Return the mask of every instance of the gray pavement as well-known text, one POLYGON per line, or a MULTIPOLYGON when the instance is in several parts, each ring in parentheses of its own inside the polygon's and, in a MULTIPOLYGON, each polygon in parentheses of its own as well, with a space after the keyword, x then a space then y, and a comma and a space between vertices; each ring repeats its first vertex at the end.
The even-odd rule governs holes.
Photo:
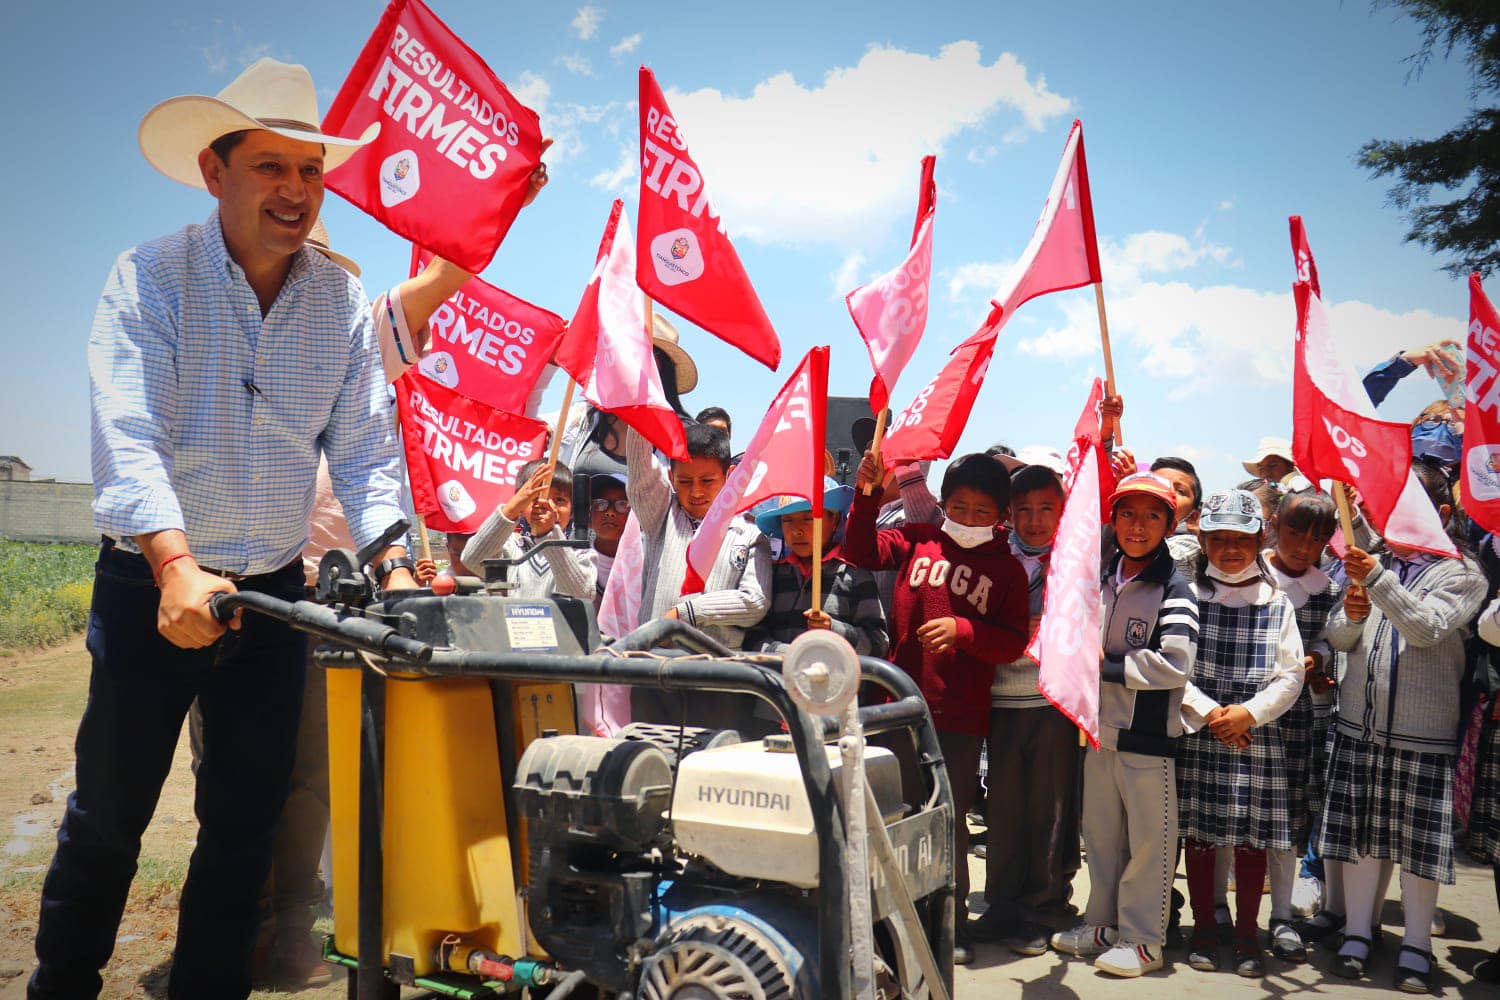
MULTIPOLYGON (((1267 955, 1267 976, 1262 979, 1242 979, 1230 971, 1206 973, 1187 968, 1185 950, 1168 948, 1164 968, 1138 980, 1122 980, 1093 970, 1088 960, 1051 953, 1035 957, 1018 956, 1002 944, 979 944, 975 964, 957 970, 956 995, 965 1000, 993 997, 1019 997, 1028 1000, 1067 998, 1150 1000, 1165 997, 1211 997, 1215 1000, 1234 1000, 1238 998, 1311 996, 1341 999, 1402 996, 1391 983, 1401 932, 1398 877, 1393 882, 1383 913, 1384 936, 1367 977, 1358 983, 1340 979, 1327 973, 1331 952, 1313 947, 1308 964, 1290 965, 1267 955)), ((1439 966, 1434 996, 1500 998, 1500 987, 1472 981, 1473 965, 1500 946, 1500 922, 1490 868, 1471 863, 1460 853, 1457 865, 1457 884, 1441 888, 1438 904, 1448 917, 1445 937, 1432 939, 1439 966)), ((1089 894, 1086 864, 1075 882, 1074 901, 1082 908, 1089 894)), ((983 888, 984 861, 969 857, 972 885, 983 888)), ((976 913, 983 909, 982 892, 970 896, 976 913)), ((1268 898, 1262 903, 1262 925, 1270 910, 1268 898)), ((1178 888, 1186 894, 1186 882, 1179 873, 1178 888)))

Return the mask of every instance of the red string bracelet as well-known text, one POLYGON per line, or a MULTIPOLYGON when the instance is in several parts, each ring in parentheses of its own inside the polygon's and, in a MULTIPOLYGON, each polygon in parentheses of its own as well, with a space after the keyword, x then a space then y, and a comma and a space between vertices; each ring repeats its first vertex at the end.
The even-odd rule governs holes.
POLYGON ((180 559, 191 557, 191 552, 183 551, 170 556, 161 562, 155 571, 154 580, 155 585, 159 588, 162 574, 166 568, 173 562, 180 559))

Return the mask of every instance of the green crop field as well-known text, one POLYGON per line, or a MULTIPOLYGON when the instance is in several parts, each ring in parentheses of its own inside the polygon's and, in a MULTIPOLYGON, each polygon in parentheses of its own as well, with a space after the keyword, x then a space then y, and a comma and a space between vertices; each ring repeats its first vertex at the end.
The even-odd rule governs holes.
POLYGON ((91 596, 93 567, 98 547, 90 545, 54 545, 0 541, 0 651, 23 650, 56 644, 85 628, 91 596))

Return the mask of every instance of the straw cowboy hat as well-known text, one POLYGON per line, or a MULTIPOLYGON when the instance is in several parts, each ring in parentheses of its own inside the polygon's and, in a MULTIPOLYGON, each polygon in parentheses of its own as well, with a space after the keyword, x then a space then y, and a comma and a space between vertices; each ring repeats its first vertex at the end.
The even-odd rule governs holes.
POLYGON ((332 170, 377 136, 380 123, 372 123, 358 139, 325 135, 316 123, 320 120, 312 77, 304 67, 262 57, 214 97, 193 94, 169 98, 149 110, 139 126, 138 139, 143 153, 150 164, 170 178, 201 190, 205 187, 198 164, 198 154, 221 136, 248 129, 265 129, 294 140, 323 144, 325 148, 324 170, 332 170))
POLYGON ((361 276, 361 270, 358 264, 351 258, 330 248, 328 233, 320 217, 315 220, 311 230, 304 242, 309 247, 321 253, 337 265, 356 277, 361 276))
POLYGON ((1260 476, 1259 467, 1261 462, 1268 457, 1276 456, 1284 459, 1289 463, 1295 463, 1291 442, 1287 439, 1271 436, 1265 436, 1260 439, 1254 457, 1249 460, 1242 461, 1242 465, 1249 474, 1256 477, 1260 476))
POLYGON ((698 382, 698 372, 695 362, 679 344, 678 332, 659 310, 652 310, 652 340, 653 346, 662 350, 674 364, 676 371, 677 393, 682 396, 693 390, 698 382))

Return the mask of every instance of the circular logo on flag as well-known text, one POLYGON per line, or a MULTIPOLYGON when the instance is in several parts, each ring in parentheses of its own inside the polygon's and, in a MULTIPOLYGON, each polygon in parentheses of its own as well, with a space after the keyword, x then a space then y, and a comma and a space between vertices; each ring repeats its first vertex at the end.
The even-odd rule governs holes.
POLYGON ((411 165, 411 161, 407 158, 402 157, 396 164, 393 172, 396 180, 404 180, 410 171, 411 165))
POLYGON ((459 375, 456 363, 451 354, 445 351, 439 351, 424 357, 418 366, 420 371, 430 379, 450 389, 458 388, 459 383, 459 375))
POLYGON ((413 197, 421 187, 421 169, 414 150, 408 149, 391 154, 381 163, 378 175, 380 200, 384 207, 391 208, 413 197))
POLYGON ((705 265, 702 249, 696 236, 690 229, 680 228, 657 235, 650 241, 649 254, 657 277, 665 285, 674 286, 697 279, 704 273, 705 265))
POLYGON ((461 522, 476 512, 477 505, 463 484, 457 480, 449 480, 438 488, 438 501, 445 514, 454 522, 461 522))
POLYGON ((1473 446, 1469 451, 1466 464, 1467 468, 1465 495, 1477 501, 1491 501, 1500 499, 1500 446, 1490 445, 1473 446))
POLYGON ((679 237, 673 241, 670 252, 672 257, 677 260, 683 259, 689 251, 690 246, 686 238, 679 237))

